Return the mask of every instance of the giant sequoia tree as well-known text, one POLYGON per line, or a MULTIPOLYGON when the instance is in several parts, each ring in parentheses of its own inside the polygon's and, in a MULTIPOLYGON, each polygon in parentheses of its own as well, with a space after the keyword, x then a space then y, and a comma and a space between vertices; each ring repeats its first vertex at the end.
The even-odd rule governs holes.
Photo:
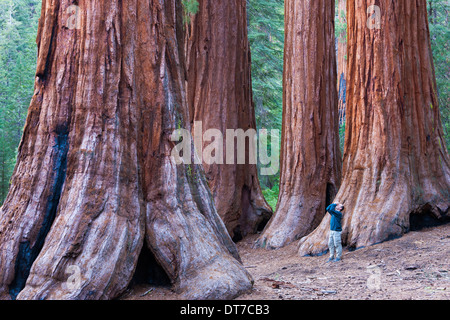
MULTIPOLYGON (((199 0, 199 12, 192 18, 187 40, 188 84, 187 91, 193 125, 196 121, 198 128, 193 127, 202 135, 209 129, 219 130, 225 136, 226 129, 256 129, 255 114, 252 92, 251 77, 250 51, 247 34, 246 0, 213 1, 209 0, 199 0)), ((259 183, 256 165, 249 163, 249 143, 245 151, 245 164, 225 163, 225 154, 229 152, 236 153, 237 142, 232 150, 228 150, 224 145, 223 154, 213 154, 218 160, 220 156, 223 164, 202 162, 212 191, 217 209, 232 237, 239 238, 249 233, 254 233, 260 224, 269 221, 272 210, 263 197, 259 183)), ((201 154, 210 144, 207 136, 198 149, 201 154)))
POLYGON ((115 297, 125 290, 133 275, 142 247, 147 246, 176 288, 188 298, 231 298, 251 288, 251 278, 239 261, 237 251, 217 213, 201 167, 174 164, 170 156, 172 147, 171 134, 179 125, 189 128, 189 118, 184 85, 184 34, 180 0, 152 1, 128 0, 122 1, 81 0, 75 10, 69 0, 43 0, 37 40, 39 53, 34 97, 31 102, 10 191, 0 213, 0 297, 24 299, 106 299, 115 297), (79 270, 78 285, 68 284, 68 271, 79 270))
POLYGON ((337 17, 336 25, 339 25, 338 32, 338 36, 337 40, 338 44, 337 51, 337 63, 338 95, 339 124, 343 125, 345 121, 346 92, 347 78, 347 56, 346 21, 346 4, 347 0, 338 0, 338 4, 337 9, 338 10, 337 17))
POLYGON ((311 232, 322 220, 326 207, 334 198, 338 190, 341 176, 341 159, 339 147, 338 129, 335 44, 334 26, 335 2, 326 0, 310 1, 285 0, 285 40, 283 109, 280 191, 276 212, 258 241, 259 246, 269 248, 279 248, 311 232))
MULTIPOLYGON (((448 212, 450 203, 450 178, 449 157, 446 149, 440 117, 431 49, 425 0, 379 0, 380 17, 373 16, 373 10, 367 10, 372 1, 347 1, 348 45, 347 127, 345 145, 343 183, 335 200, 345 204, 343 242, 353 248, 375 244, 401 235, 410 230, 411 220, 421 215, 430 215, 437 219, 443 219, 448 212), (367 20, 380 18, 379 25, 367 20)), ((329 228, 328 216, 313 233, 300 241, 299 254, 317 254, 326 250, 326 235, 329 228)))

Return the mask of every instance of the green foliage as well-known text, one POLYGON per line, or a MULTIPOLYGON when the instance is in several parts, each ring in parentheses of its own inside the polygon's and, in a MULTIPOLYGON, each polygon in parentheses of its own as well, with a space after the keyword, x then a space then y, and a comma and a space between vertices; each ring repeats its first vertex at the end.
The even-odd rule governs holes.
POLYGON ((0 205, 3 201, 9 188, 9 180, 15 165, 17 148, 22 135, 22 131, 27 111, 33 92, 37 50, 35 41, 36 37, 38 19, 40 11, 40 0, 0 0, 0 205))
POLYGON ((344 153, 345 137, 345 121, 341 127, 340 125, 339 131, 340 145, 341 155, 345 154, 344 153))
POLYGON ((347 40, 347 28, 346 11, 341 10, 340 13, 338 7, 339 1, 336 1, 335 4, 336 15, 335 16, 335 32, 336 38, 339 38, 340 36, 344 36, 344 40, 347 40))
POLYGON ((248 34, 252 55, 252 81, 257 123, 258 128, 277 129, 281 130, 282 116, 282 98, 283 90, 282 86, 283 72, 284 36, 284 0, 247 0, 248 22, 248 34))
POLYGON ((183 10, 184 8, 183 22, 189 24, 191 20, 191 15, 196 15, 199 9, 199 4, 197 0, 182 0, 183 10))

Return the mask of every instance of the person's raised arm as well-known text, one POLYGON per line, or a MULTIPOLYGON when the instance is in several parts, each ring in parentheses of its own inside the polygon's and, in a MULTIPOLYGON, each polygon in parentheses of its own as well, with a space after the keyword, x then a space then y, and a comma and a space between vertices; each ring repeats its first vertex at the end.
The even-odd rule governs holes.
POLYGON ((327 212, 330 212, 330 210, 335 210, 335 209, 337 205, 338 204, 332 203, 334 204, 330 204, 326 209, 327 212))
POLYGON ((334 204, 330 205, 327 209, 327 211, 332 215, 334 215, 338 217, 342 218, 342 213, 336 210, 336 208, 337 204, 334 204))

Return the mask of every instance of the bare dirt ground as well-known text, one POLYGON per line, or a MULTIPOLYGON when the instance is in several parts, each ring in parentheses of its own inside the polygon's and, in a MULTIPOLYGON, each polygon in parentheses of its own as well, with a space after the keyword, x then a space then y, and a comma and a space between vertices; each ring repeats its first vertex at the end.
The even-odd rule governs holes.
MULTIPOLYGON (((274 251, 251 248, 257 236, 247 238, 237 244, 244 265, 254 278, 255 282, 252 292, 239 297, 238 300, 385 300, 446 300, 450 299, 450 224, 409 233, 401 238, 351 252, 344 249, 344 254, 341 262, 327 264, 328 256, 312 257, 298 257, 296 244, 274 251)), ((144 286, 134 286, 121 299, 144 300, 176 300, 180 297, 168 288, 144 286)))

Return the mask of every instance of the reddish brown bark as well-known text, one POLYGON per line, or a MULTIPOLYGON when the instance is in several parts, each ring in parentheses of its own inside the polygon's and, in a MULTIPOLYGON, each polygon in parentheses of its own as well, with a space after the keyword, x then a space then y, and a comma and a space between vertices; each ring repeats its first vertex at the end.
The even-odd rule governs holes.
MULTIPOLYGON (((450 179, 449 158, 444 141, 438 103, 425 0, 378 1, 381 11, 381 28, 368 28, 367 19, 371 16, 366 11, 373 2, 360 0, 347 2, 348 36, 348 55, 349 61, 348 80, 347 127, 345 145, 343 183, 336 200, 345 204, 342 241, 350 247, 357 248, 374 244, 402 235, 410 230, 410 217, 427 214, 443 220, 450 206, 450 179)), ((315 254, 325 251, 329 218, 327 217, 313 233, 300 241, 299 254, 315 254)))
POLYGON ((334 16, 335 10, 334 1, 304 1, 286 0, 285 5, 285 23, 284 104, 282 137, 280 191, 276 213, 259 239, 257 245, 268 248, 279 248, 311 232, 322 220, 326 207, 333 199, 339 187, 341 172, 341 159, 339 147, 337 105, 336 66, 334 16))
POLYGON ((133 275, 145 239, 157 261, 164 269, 176 290, 193 299, 229 299, 251 288, 251 278, 239 261, 237 251, 217 213, 201 167, 176 166, 171 160, 170 152, 174 144, 170 135, 180 124, 189 129, 189 115, 184 88, 184 35, 179 1, 79 1, 80 25, 75 29, 67 27, 69 1, 44 0, 38 34, 39 55, 35 93, 31 103, 10 192, 0 212, 0 297, 24 299, 108 299, 116 297, 126 289, 133 275), (80 271, 80 286, 68 286, 68 270, 73 267, 80 271))
MULTIPOLYGON (((191 21, 191 26, 188 33, 187 50, 188 71, 187 82, 188 99, 191 110, 191 123, 202 121, 202 134, 211 129, 219 129, 225 139, 226 129, 256 129, 255 113, 252 93, 250 51, 247 34, 246 0, 219 1, 199 0, 199 11, 191 21)), ((224 144, 223 164, 210 164, 203 162, 207 178, 212 191, 218 212, 232 237, 238 238, 257 231, 259 225, 270 218, 272 210, 263 197, 260 187, 256 165, 249 163, 249 149, 246 148, 246 164, 226 163, 227 148, 224 144)), ((203 140, 203 147, 207 147, 211 142, 203 140)))

